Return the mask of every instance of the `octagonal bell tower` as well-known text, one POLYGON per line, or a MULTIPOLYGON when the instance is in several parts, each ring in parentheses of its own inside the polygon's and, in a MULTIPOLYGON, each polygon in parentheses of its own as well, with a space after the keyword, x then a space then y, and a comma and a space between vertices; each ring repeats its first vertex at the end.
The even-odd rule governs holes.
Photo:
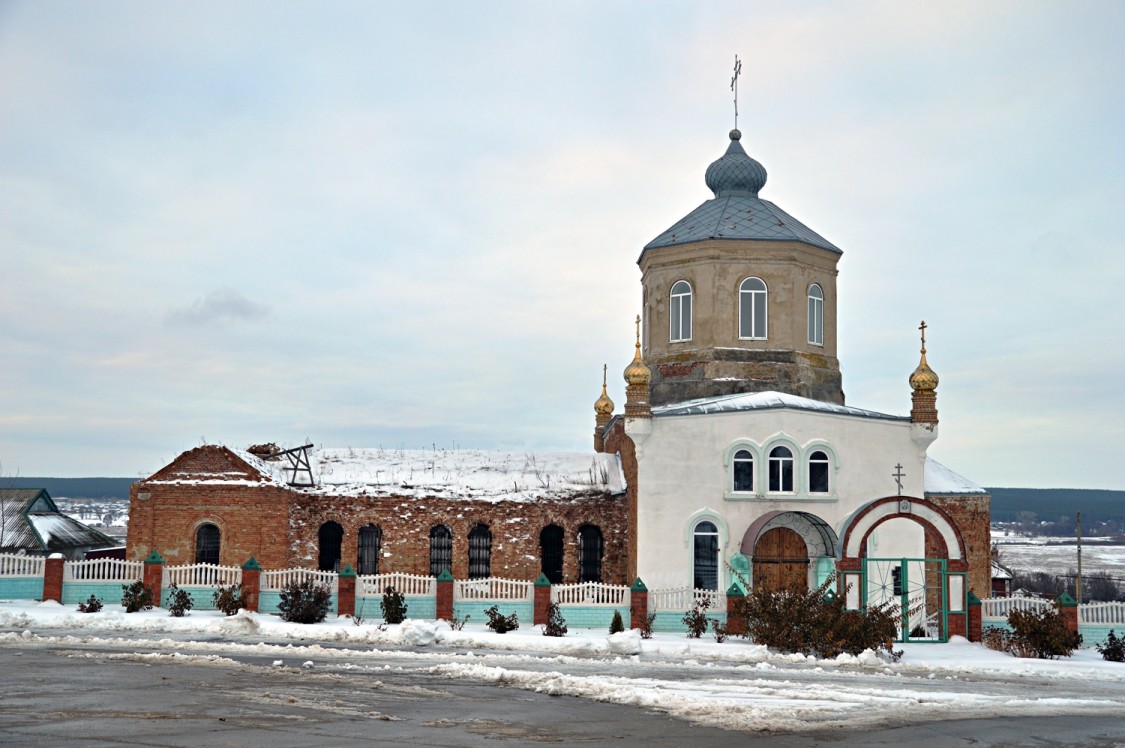
POLYGON ((766 169, 743 150, 738 129, 734 129, 726 153, 707 168, 706 183, 715 195, 646 245, 637 262, 642 272, 644 323, 644 357, 651 370, 651 402, 652 406, 711 396, 772 390, 839 404, 845 402, 837 353, 836 276, 841 250, 772 203, 757 197, 766 181, 766 169))

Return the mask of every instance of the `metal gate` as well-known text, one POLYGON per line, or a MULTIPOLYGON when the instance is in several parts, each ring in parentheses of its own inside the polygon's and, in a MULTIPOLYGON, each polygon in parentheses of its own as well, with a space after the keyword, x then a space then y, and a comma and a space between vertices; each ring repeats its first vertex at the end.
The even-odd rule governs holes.
POLYGON ((863 598, 867 607, 879 605, 889 606, 899 622, 895 641, 902 642, 914 641, 945 642, 949 637, 948 619, 949 603, 947 596, 947 559, 913 558, 866 558, 863 562, 863 583, 865 591, 863 598))

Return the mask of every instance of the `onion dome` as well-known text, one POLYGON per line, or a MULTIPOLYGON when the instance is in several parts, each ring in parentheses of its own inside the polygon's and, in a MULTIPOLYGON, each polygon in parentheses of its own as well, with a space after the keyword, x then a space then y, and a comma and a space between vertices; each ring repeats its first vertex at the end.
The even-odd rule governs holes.
POLYGON ((725 154, 709 166, 706 172, 705 179, 707 185, 717 197, 742 194, 756 197, 766 181, 767 173, 762 164, 747 155, 740 143, 741 133, 737 128, 730 132, 731 142, 725 154))
POLYGON ((636 321, 637 329, 635 348, 635 354, 633 360, 624 370, 623 375, 625 380, 628 385, 643 385, 647 386, 651 381, 652 374, 650 369, 645 364, 641 353, 640 332, 640 318, 639 314, 636 321))
POLYGON ((603 382, 602 391, 600 397, 595 401, 594 406, 595 413, 599 416, 611 416, 616 406, 607 394, 606 370, 606 366, 603 364, 603 382))
POLYGON ((939 377, 930 367, 926 359, 925 336, 925 330, 926 326, 923 320, 921 325, 922 335, 921 357, 919 365, 909 377, 909 384, 914 391, 931 391, 936 390, 939 382, 939 377))

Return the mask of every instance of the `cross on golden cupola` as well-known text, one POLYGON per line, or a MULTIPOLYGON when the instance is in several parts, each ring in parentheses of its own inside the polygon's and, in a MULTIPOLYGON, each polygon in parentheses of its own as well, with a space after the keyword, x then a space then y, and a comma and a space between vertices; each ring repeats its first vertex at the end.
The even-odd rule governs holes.
POLYGON ((927 326, 923 320, 919 327, 921 334, 921 355, 919 364, 909 378, 909 383, 912 389, 912 400, 911 419, 912 423, 938 424, 938 418, 936 406, 936 389, 939 383, 939 377, 928 364, 926 357, 925 333, 927 326))
POLYGON ((623 376, 627 384, 626 395, 625 414, 626 418, 651 418, 650 393, 651 371, 644 361, 641 350, 640 330, 641 318, 638 314, 636 320, 636 338, 634 358, 624 371, 623 376))

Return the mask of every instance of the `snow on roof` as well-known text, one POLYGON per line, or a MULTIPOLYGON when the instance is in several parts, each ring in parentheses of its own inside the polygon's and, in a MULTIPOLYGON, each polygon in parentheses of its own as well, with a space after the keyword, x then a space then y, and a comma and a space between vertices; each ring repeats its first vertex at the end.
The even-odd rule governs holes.
POLYGON ((991 577, 994 579, 1013 579, 1011 572, 997 561, 993 560, 991 564, 991 577))
POLYGON ((654 416, 673 416, 696 415, 754 410, 791 409, 829 413, 867 418, 898 421, 908 421, 909 417, 892 415, 802 397, 790 394, 773 391, 751 393, 740 393, 702 398, 664 405, 651 408, 654 416))
POLYGON ((335 495, 402 496, 433 496, 498 501, 530 501, 593 493, 623 494, 627 483, 617 454, 592 453, 520 453, 470 449, 430 450, 329 448, 315 450, 310 457, 318 486, 313 491, 335 495))
POLYGON ((3 523, 0 527, 0 542, 4 548, 20 548, 33 551, 62 550, 74 547, 111 545, 115 542, 102 533, 58 511, 44 489, 0 489, 0 513, 3 523))
POLYGON ((952 494, 956 495, 973 494, 987 494, 986 490, 979 485, 964 477, 930 457, 926 457, 924 479, 924 494, 952 494))

